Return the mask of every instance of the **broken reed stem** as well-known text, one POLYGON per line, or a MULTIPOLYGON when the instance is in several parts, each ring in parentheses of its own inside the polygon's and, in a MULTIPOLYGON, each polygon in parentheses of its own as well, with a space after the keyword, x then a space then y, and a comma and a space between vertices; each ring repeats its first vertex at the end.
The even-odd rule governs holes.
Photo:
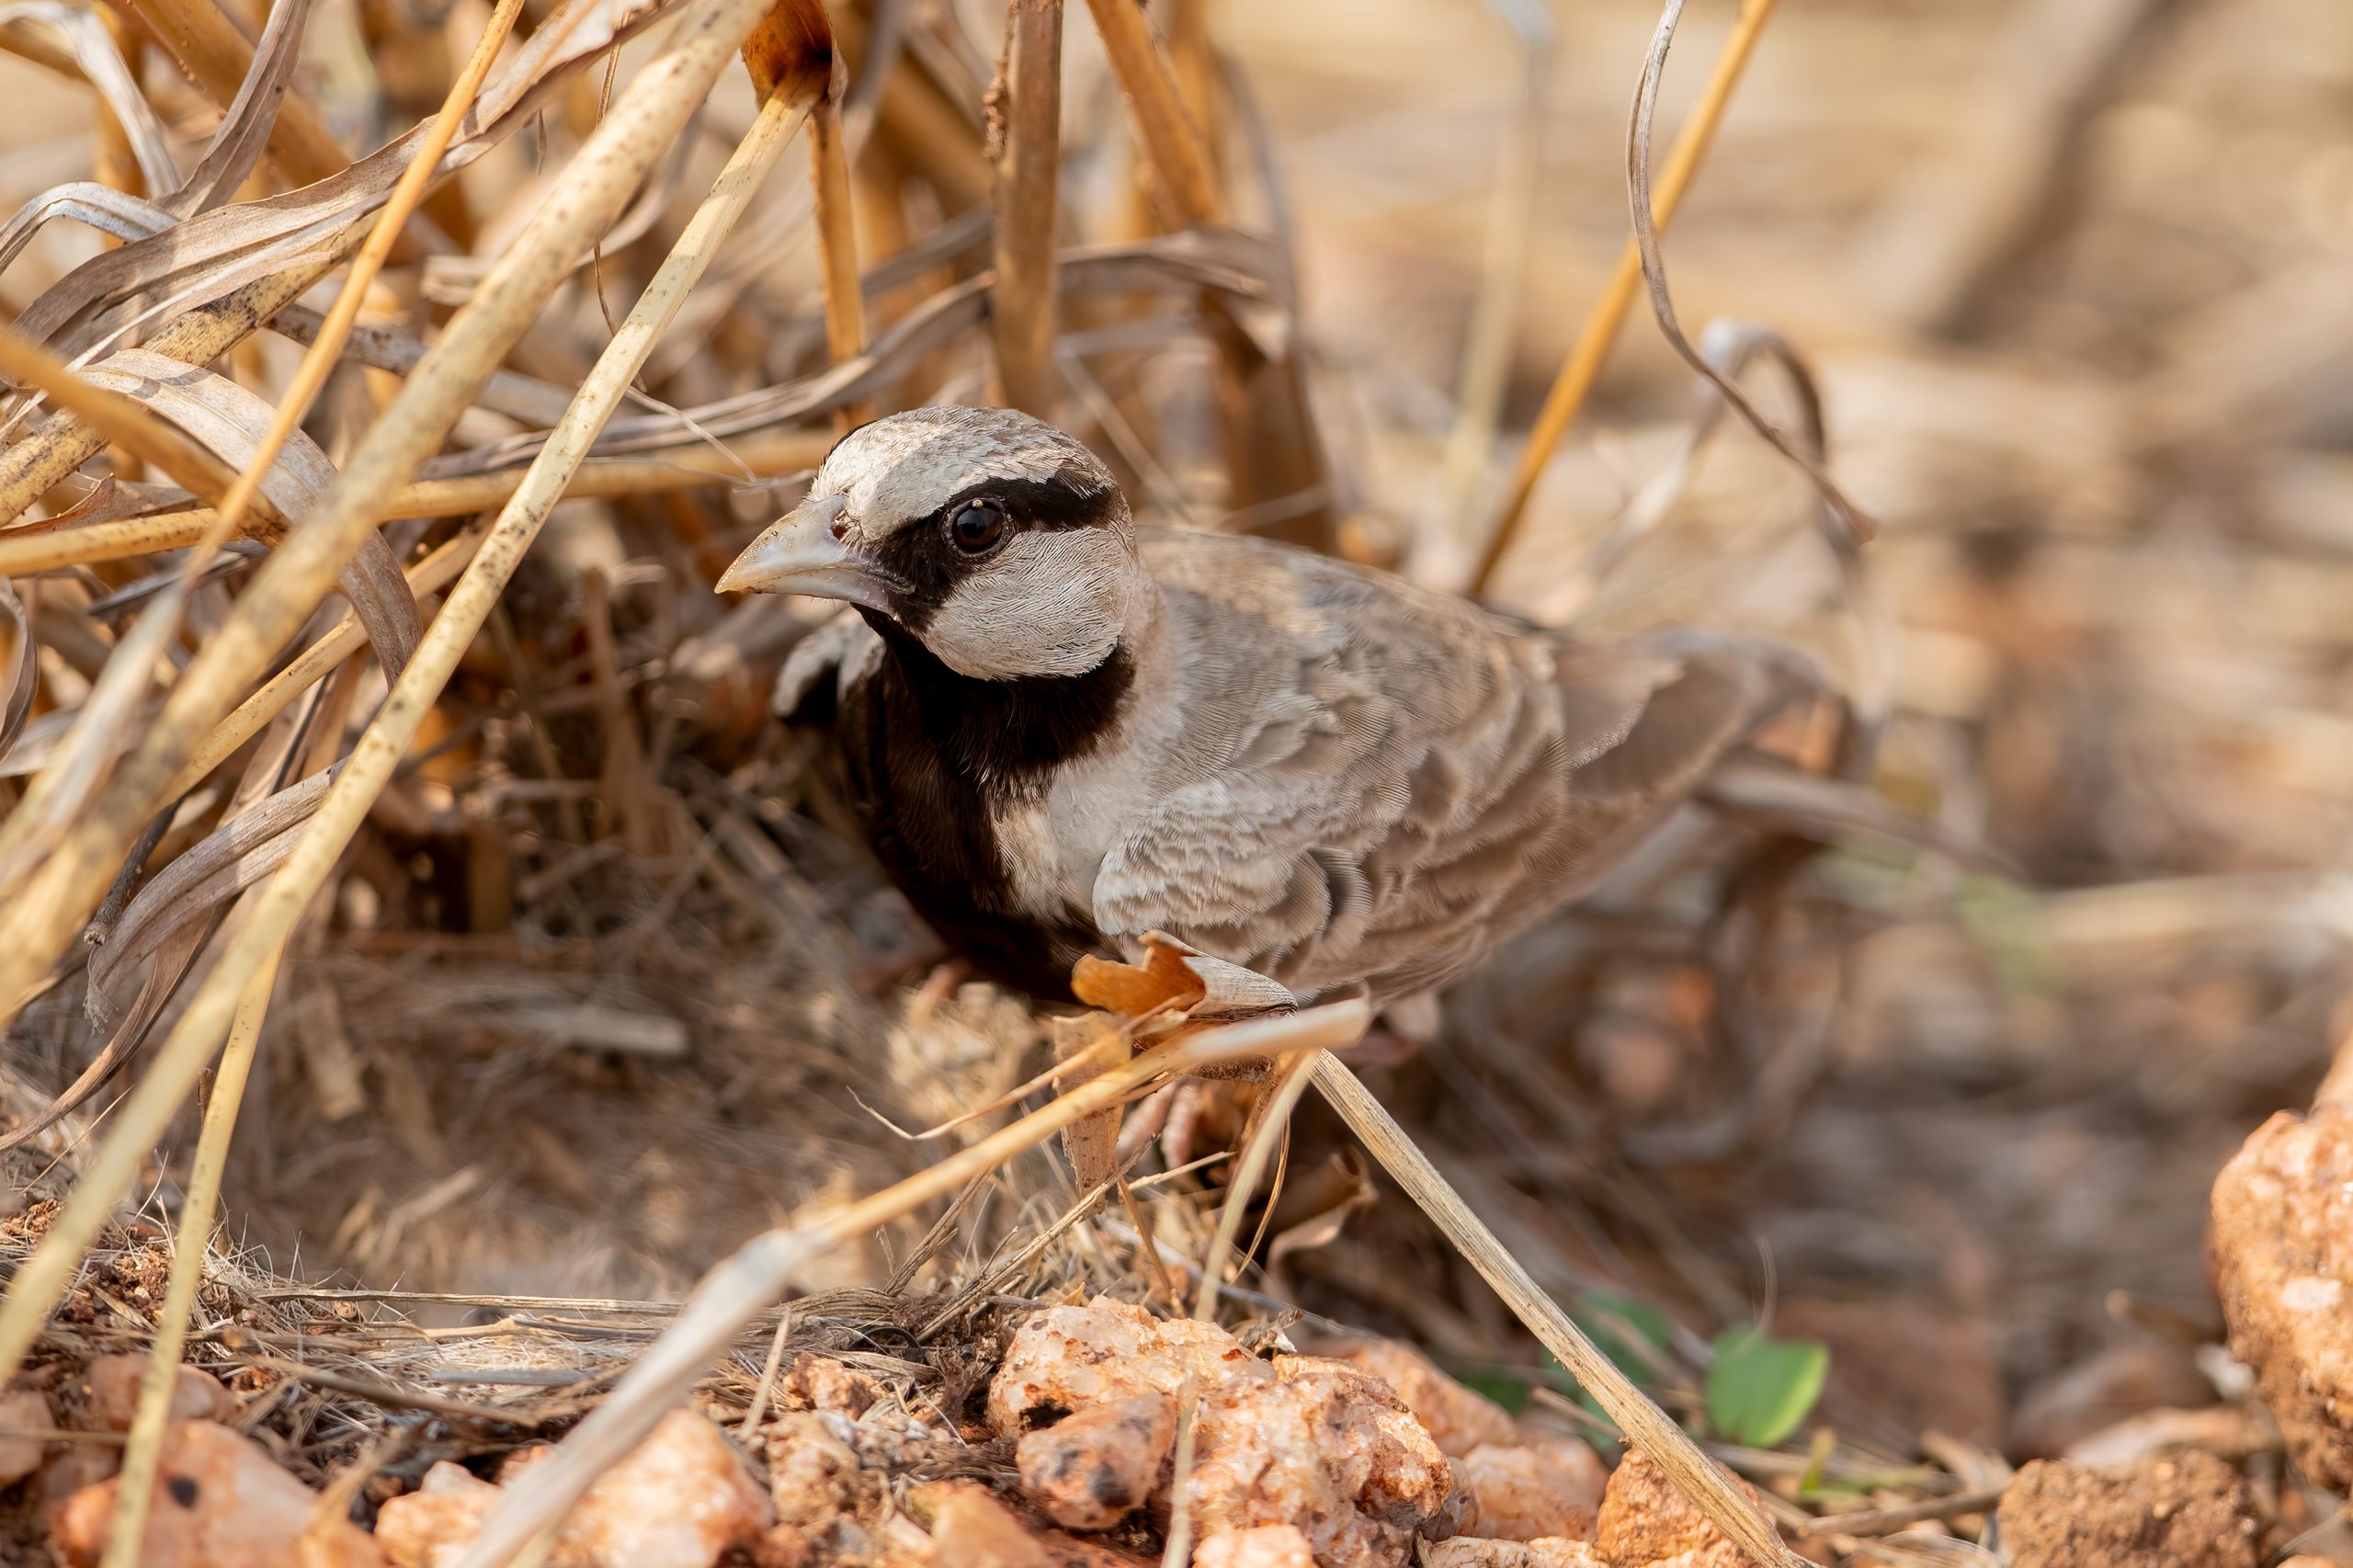
POLYGON ((1368 1149, 1532 1333, 1598 1402, 1631 1442, 1656 1463, 1713 1523, 1765 1568, 1813 1568, 1784 1546, 1772 1522, 1698 1446, 1586 1337, 1477 1217, 1389 1113, 1344 1063, 1325 1051, 1311 1065, 1314 1085, 1368 1149))
MULTIPOLYGON (((1643 281, 1639 244, 1630 238, 1620 254, 1605 290, 1580 331, 1550 391, 1522 451, 1506 497, 1499 510, 1467 591, 1472 597, 1483 597, 1502 558, 1515 538, 1534 489, 1552 454, 1595 384, 1643 281)), ((1660 172, 1652 206, 1654 224, 1662 233, 1668 228, 1703 158, 1776 1, 1745 0, 1699 97, 1688 117, 1660 172)))
MULTIPOLYGON (((194 365, 205 365, 225 354, 341 262, 345 244, 358 243, 357 226, 327 243, 330 253, 300 266, 248 283, 229 295, 180 315, 144 345, 151 351, 194 365)), ((105 434, 72 412, 59 412, 0 454, 0 528, 13 521, 108 443, 105 434)))
POLYGON ((994 256, 996 282, 989 302, 995 364, 994 401, 1046 420, 1051 417, 1053 387, 1051 353, 1055 324, 1061 59, 1063 10, 1062 0, 1013 0, 1006 16, 1001 155, 995 170, 994 256))
MULTIPOLYGON (((837 366, 858 357, 865 347, 864 303, 859 280, 854 208, 839 98, 840 67, 836 62, 835 81, 811 112, 810 153, 825 331, 830 363, 837 366)), ((862 403, 846 405, 835 413, 834 428, 845 434, 870 416, 869 406, 862 403)))
MULTIPOLYGON (((761 14, 764 0, 709 0, 682 13, 667 47, 640 72, 551 187, 544 201, 360 440, 309 518, 265 562, 222 625, 204 642, 134 749, 118 762, 112 779, 0 914, 0 1023, 7 1022, 62 953, 112 881, 131 843, 165 801, 162 790, 324 598, 374 526, 381 497, 396 492, 445 438, 461 413, 597 237, 604 233, 677 137, 761 14)), ((29 1262, 17 1282, 38 1293, 62 1289, 63 1277, 35 1276, 29 1262)), ((20 1358, 19 1325, 0 1336, 0 1367, 20 1358)), ((225 1027, 225 1016, 214 1018, 212 1039, 225 1027)))
POLYGON ((299 427, 340 358, 340 351, 411 212, 420 204, 468 107, 472 104, 519 14, 522 0, 498 0, 488 23, 388 199, 365 243, 354 258, 340 290, 277 405, 276 412, 246 465, 219 502, 217 517, 182 570, 192 578, 209 562, 219 542, 238 530, 247 508, 291 434, 299 427))
POLYGON ((137 1568, 172 1399, 210 1244, 227 1157, 259 1034, 272 994, 283 949, 282 943, 256 971, 241 993, 204 1116, 171 1259, 166 1294, 160 1311, 122 1462, 119 1484, 99 1568, 137 1568))
POLYGON ((602 1473, 633 1449, 738 1335, 777 1299, 810 1262, 961 1187, 966 1182, 1163 1075, 1179 1075, 1220 1062, 1342 1046, 1359 1039, 1370 1019, 1367 1005, 1354 1000, 1247 1022, 1204 1029, 1150 1049, 1078 1085, 1039 1110, 809 1228, 765 1232, 707 1273, 670 1326, 646 1348, 597 1408, 559 1445, 553 1456, 508 1485, 454 1568, 502 1568, 539 1531, 562 1517, 602 1473))
MULTIPOLYGON (((565 492, 565 499, 619 496, 743 482, 745 469, 763 477, 798 473, 821 462, 834 437, 817 431, 777 431, 732 439, 725 453, 699 446, 660 458, 599 460, 585 463, 565 492)), ((216 515, 212 508, 195 508, 40 533, 0 535, 0 577, 14 577, 187 547, 201 540, 216 515)), ((461 516, 499 506, 521 486, 523 469, 422 483, 405 485, 383 504, 376 520, 461 516)))
MULTIPOLYGON (((252 66, 256 50, 232 20, 210 0, 108 0, 119 8, 130 10, 164 45, 185 74, 223 109, 233 101, 252 66)), ((267 136, 267 150, 290 187, 311 185, 342 171, 349 161, 321 112, 300 88, 289 84, 267 136)))

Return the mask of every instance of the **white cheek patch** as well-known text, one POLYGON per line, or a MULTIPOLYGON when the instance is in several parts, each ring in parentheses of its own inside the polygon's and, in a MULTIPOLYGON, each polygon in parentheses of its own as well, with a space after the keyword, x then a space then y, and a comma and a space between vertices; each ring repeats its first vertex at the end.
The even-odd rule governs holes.
POLYGON ((998 555, 959 583, 922 631, 924 644, 956 672, 975 678, 1002 679, 1029 676, 1074 676, 1093 669, 1108 655, 1125 630, 1136 567, 1123 540, 1108 527, 1067 531, 1022 533, 998 555))

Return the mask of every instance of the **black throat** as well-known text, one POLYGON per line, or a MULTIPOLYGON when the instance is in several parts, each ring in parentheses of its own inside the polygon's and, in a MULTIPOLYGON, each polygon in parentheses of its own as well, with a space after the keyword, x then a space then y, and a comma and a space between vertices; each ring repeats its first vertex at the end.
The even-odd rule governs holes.
POLYGON ((1137 676, 1134 657, 1123 644, 1095 668, 1077 676, 983 680, 957 674, 887 616, 861 611, 885 642, 886 657, 841 713, 845 755, 875 851, 913 904, 949 944, 994 977, 1047 999, 1068 999, 1068 970, 1077 957, 1105 946, 1089 918, 1066 905, 1033 909, 1020 903, 993 823, 999 810, 1043 798, 1056 767, 1086 756, 1109 738, 1137 676))

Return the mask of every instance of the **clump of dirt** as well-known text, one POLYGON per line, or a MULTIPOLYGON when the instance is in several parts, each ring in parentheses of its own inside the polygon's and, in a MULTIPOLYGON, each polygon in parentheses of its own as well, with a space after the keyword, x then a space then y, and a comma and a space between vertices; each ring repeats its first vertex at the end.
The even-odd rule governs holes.
POLYGON ((2235 1358, 2251 1368, 2297 1465, 2313 1481, 2341 1491, 2353 1478, 2353 1321, 2346 1312, 2348 1283, 2353 1283, 2353 1112, 2325 1098, 2306 1118, 2280 1112, 2256 1131, 2220 1174, 2213 1188, 2211 1256, 2235 1358))
POLYGON ((2087 1563, 2108 1568, 2254 1568, 2260 1559, 2261 1523, 2254 1494, 2235 1469, 2209 1453, 2189 1450, 2151 1458, 2122 1471, 2103 1471, 2061 1460, 2035 1460, 2018 1472, 1998 1510, 1999 1528, 2014 1568, 2077 1568, 2087 1563))
MULTIPOLYGON (((1638 1450, 1629 1450, 1611 1474, 1599 1512, 1595 1547, 1610 1568, 1643 1568, 1672 1562, 1674 1568, 1749 1568, 1750 1559, 1690 1502, 1662 1468, 1638 1450)), ((1755 1496, 1755 1489, 1735 1482, 1755 1496)))

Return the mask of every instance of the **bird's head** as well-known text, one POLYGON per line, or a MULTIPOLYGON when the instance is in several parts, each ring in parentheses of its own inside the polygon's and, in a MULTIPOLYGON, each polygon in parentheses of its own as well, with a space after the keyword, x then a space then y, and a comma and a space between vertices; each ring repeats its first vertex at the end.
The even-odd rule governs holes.
POLYGON ((899 627, 961 676, 984 679, 1079 675, 1100 665, 1119 644, 1140 594, 1148 590, 1125 500, 1109 472, 1082 443, 1026 414, 1002 409, 931 406, 878 419, 847 435, 825 458, 803 503, 756 539, 719 581, 719 590, 801 594, 845 600, 899 627))

